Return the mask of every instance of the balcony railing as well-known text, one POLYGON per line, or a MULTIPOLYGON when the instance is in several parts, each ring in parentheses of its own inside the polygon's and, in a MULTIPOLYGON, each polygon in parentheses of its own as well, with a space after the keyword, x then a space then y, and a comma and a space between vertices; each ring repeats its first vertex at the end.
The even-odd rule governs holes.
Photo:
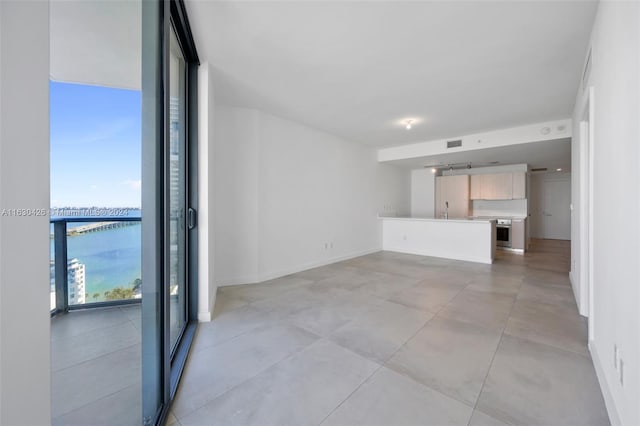
POLYGON ((69 310, 139 303, 141 299, 141 217, 66 217, 52 218, 51 273, 51 311, 52 315, 69 310))

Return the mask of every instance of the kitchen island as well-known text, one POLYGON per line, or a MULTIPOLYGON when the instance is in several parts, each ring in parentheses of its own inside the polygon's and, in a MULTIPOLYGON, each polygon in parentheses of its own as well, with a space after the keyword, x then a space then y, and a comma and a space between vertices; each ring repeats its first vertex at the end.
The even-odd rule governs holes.
POLYGON ((491 219, 445 219, 401 217, 380 217, 382 229, 382 250, 420 255, 491 264, 495 258, 496 242, 496 221, 491 219))

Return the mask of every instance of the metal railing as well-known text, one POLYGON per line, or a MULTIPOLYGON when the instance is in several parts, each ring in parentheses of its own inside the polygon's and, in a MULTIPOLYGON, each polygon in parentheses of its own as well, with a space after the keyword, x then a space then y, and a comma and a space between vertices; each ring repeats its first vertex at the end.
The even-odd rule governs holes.
POLYGON ((76 238, 81 235, 127 226, 133 222, 140 223, 141 217, 90 217, 61 217, 51 218, 50 222, 53 226, 54 252, 53 267, 54 271, 55 305, 51 310, 52 316, 62 312, 79 309, 105 307, 141 303, 141 298, 122 299, 88 302, 77 304, 69 304, 69 298, 68 267, 69 263, 68 252, 68 237, 76 238), (87 225, 71 228, 67 225, 71 223, 89 223, 87 225))

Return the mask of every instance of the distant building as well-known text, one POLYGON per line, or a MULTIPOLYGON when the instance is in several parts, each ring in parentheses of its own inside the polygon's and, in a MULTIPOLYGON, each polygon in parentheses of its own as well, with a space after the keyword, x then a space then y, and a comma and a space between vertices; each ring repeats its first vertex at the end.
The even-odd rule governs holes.
POLYGON ((75 258, 68 261, 68 269, 67 267, 69 304, 85 304, 85 265, 81 263, 75 258))
MULTIPOLYGON (((69 259, 67 266, 68 305, 84 304, 86 300, 86 286, 85 265, 79 262, 77 258, 69 259)), ((51 309, 55 309, 55 265, 54 261, 50 261, 50 276, 51 298, 51 309)))
POLYGON ((50 309, 53 310, 56 308, 55 285, 55 263, 52 259, 50 262, 50 309))

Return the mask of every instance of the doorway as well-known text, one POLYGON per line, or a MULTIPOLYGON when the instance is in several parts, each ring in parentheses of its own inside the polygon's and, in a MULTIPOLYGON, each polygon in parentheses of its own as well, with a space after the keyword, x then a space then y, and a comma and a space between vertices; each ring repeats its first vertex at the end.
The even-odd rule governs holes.
POLYGON ((593 176, 594 102, 594 87, 588 87, 582 110, 579 135, 580 139, 579 144, 580 153, 579 158, 580 169, 579 208, 579 231, 580 239, 578 259, 580 263, 578 293, 579 291, 579 310, 581 315, 588 317, 588 339, 590 343, 594 338, 594 311, 593 288, 593 244, 592 240, 593 230, 593 176))
POLYGON ((531 174, 531 195, 530 199, 531 217, 530 231, 532 238, 560 240, 571 240, 571 173, 545 173, 543 174, 531 174))
POLYGON ((555 177, 552 179, 544 179, 541 183, 541 198, 542 202, 541 209, 542 213, 541 222, 541 235, 543 239, 566 240, 570 240, 570 220, 571 184, 569 176, 563 176, 555 177))

